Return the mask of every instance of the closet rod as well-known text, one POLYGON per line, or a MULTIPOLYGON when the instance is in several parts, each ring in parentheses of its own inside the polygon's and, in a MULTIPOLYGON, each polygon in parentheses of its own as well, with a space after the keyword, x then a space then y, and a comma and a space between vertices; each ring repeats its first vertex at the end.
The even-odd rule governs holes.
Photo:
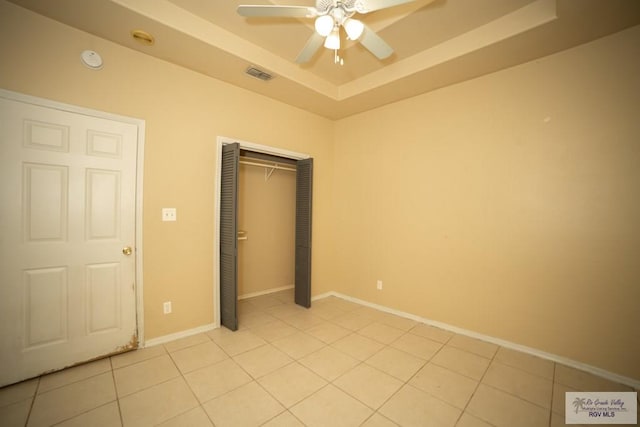
POLYGON ((243 160, 240 160, 238 163, 253 166, 257 166, 272 169, 282 170, 295 172, 297 170, 294 168, 280 166, 277 164, 272 164, 274 165, 269 164, 252 162, 243 160))

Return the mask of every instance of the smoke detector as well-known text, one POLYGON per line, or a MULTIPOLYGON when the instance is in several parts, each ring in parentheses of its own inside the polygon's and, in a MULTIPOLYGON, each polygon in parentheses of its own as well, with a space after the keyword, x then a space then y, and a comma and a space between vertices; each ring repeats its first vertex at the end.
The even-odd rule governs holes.
POLYGON ((96 52, 92 50, 84 50, 80 55, 82 64, 87 67, 94 70, 100 70, 103 66, 103 61, 100 55, 96 52))

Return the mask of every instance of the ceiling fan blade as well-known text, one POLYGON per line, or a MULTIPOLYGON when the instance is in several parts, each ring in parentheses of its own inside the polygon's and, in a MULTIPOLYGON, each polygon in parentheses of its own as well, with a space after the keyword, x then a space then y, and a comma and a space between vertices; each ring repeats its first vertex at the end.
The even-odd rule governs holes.
POLYGON ((378 10, 388 8, 415 1, 416 0, 360 0, 356 2, 356 7, 359 13, 367 13, 378 10))
POLYGON ((313 17, 317 16, 317 11, 314 7, 300 6, 268 5, 239 5, 237 9, 238 14, 247 17, 281 17, 304 18, 313 17))
POLYGON ((384 59, 390 56, 394 51, 392 47, 388 45, 385 41, 372 30, 367 26, 365 24, 364 28, 363 33, 359 40, 362 45, 379 59, 384 59))
POLYGON ((312 36, 310 37, 305 46, 296 59, 296 63, 302 64, 308 62, 322 45, 324 41, 324 37, 320 35, 314 31, 312 36))

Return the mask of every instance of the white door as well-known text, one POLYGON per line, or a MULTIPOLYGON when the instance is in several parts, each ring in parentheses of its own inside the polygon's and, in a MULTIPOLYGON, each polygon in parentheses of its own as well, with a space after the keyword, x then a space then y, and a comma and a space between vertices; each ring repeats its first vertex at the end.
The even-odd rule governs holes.
POLYGON ((0 386, 137 346, 135 286, 135 221, 137 125, 120 122, 4 98, 0 98, 0 386))

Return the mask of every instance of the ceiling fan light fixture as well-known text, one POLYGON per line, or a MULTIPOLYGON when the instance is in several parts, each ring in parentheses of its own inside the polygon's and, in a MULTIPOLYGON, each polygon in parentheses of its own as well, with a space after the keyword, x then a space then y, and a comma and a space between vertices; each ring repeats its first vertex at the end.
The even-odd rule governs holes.
MULTIPOLYGON (((345 36, 349 40, 357 41, 380 61, 387 58, 395 51, 377 33, 357 19, 351 19, 357 14, 364 14, 419 0, 315 0, 315 7, 304 5, 276 5, 272 4, 252 5, 239 5, 236 10, 242 17, 297 18, 314 18, 314 28, 313 33, 296 59, 296 63, 301 64, 309 62, 323 44, 326 48, 334 50, 334 59, 337 63, 344 64, 338 53, 341 46, 340 35, 340 28, 345 27, 345 36)), ((287 0, 287 3, 296 0, 287 0)), ((275 0, 269 0, 270 4, 275 0)))
POLYGON ((351 40, 357 40, 362 34, 364 29, 364 25, 361 21, 354 19, 349 18, 345 21, 343 25, 347 34, 348 38, 351 40))
POLYGON ((318 17, 315 21, 315 28, 318 34, 324 37, 326 37, 331 33, 334 28, 335 24, 333 17, 329 15, 323 15, 318 17))
POLYGON ((333 29, 333 30, 326 38, 324 43, 324 47, 328 49, 336 50, 340 49, 340 38, 338 29, 337 27, 333 29))

